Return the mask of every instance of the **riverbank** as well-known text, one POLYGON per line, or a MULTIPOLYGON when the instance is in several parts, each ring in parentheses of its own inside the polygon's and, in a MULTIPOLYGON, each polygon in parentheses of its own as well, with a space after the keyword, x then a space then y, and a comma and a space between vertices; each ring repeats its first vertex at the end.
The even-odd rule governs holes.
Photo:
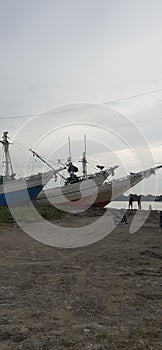
MULTIPOLYGON (((120 222, 113 232, 100 241, 87 247, 75 249, 60 249, 46 246, 34 240, 28 236, 15 224, 0 224, 0 251, 1 283, 0 334, 1 350, 62 350, 66 349, 75 350, 82 349, 91 350, 115 350, 119 349, 123 350, 148 349, 160 350, 162 346, 161 296, 162 274, 162 253, 161 249, 162 235, 159 225, 159 212, 151 212, 147 220, 137 233, 130 234, 129 229, 136 210, 128 211, 128 224, 120 222)), ((90 212, 86 215, 79 215, 72 219, 71 215, 66 215, 62 218, 56 218, 59 224, 77 226, 84 222, 92 221, 102 214, 102 210, 90 212)), ((118 217, 119 212, 114 210, 114 214, 118 217)))

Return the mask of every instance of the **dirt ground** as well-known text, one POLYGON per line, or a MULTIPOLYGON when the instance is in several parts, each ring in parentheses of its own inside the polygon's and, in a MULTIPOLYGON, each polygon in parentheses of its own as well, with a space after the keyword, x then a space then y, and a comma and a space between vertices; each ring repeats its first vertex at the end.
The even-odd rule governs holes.
MULTIPOLYGON (((129 233, 130 224, 135 211, 128 211, 128 224, 121 222, 113 232, 97 243, 79 249, 60 249, 47 246, 35 241, 23 232, 15 224, 5 224, 0 226, 0 275, 1 279, 0 296, 0 350, 62 350, 66 349, 73 350, 82 349, 91 350, 116 350, 121 349, 132 350, 136 349, 162 350, 162 317, 161 313, 162 261, 162 231, 159 226, 159 212, 152 212, 148 219, 140 230, 133 234, 129 233)), ((66 216, 60 220, 65 224, 70 219, 66 216)), ((75 218, 78 223, 83 220, 83 215, 75 218)), ((98 215, 96 210, 94 216, 98 215)))

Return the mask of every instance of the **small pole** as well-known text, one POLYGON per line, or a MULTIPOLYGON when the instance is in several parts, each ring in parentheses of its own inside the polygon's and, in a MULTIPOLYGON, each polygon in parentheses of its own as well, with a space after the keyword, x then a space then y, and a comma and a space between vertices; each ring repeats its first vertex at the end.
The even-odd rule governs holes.
POLYGON ((70 138, 68 135, 68 139, 69 151, 69 156, 68 161, 70 164, 72 160, 71 151, 71 147, 70 138))
POLYGON ((86 152, 86 135, 84 135, 84 149, 82 161, 83 171, 83 178, 86 178, 87 174, 87 167, 86 152))

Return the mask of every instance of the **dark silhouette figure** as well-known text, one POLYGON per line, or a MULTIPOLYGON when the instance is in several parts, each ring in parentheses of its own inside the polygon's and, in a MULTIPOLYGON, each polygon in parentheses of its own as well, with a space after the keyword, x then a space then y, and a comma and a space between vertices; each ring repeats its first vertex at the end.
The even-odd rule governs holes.
POLYGON ((128 224, 127 219, 127 215, 125 213, 122 219, 122 222, 126 223, 127 224, 128 224))
POLYGON ((129 209, 133 209, 133 202, 136 201, 137 201, 138 205, 138 209, 141 209, 141 195, 134 194, 130 194, 129 201, 129 206, 128 204, 129 209))
POLYGON ((138 209, 141 209, 141 195, 139 195, 137 199, 138 205, 138 209))
POLYGON ((128 204, 129 209, 132 209, 133 207, 133 199, 134 201, 133 196, 134 195, 130 194, 129 201, 129 206, 128 204))

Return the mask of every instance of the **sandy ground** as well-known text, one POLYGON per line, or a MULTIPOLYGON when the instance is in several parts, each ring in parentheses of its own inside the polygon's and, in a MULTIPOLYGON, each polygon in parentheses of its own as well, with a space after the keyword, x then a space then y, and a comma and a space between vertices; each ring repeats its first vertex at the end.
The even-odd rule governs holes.
MULTIPOLYGON (((99 242, 86 247, 75 249, 60 249, 46 246, 34 240, 24 233, 15 225, 1 225, 0 232, 0 274, 1 278, 0 297, 0 350, 62 350, 66 349, 75 350, 79 349, 110 350, 126 349, 157 350, 162 350, 162 336, 161 331, 162 327, 161 304, 162 270, 162 253, 161 249, 162 233, 159 227, 159 216, 158 212, 153 212, 138 233, 130 234, 129 229, 134 213, 134 211, 128 213, 128 224, 120 223, 114 231, 99 242)), ((70 222, 82 223, 99 214, 96 212, 88 217, 79 216, 72 220, 68 216, 60 221, 65 225, 70 222)))

